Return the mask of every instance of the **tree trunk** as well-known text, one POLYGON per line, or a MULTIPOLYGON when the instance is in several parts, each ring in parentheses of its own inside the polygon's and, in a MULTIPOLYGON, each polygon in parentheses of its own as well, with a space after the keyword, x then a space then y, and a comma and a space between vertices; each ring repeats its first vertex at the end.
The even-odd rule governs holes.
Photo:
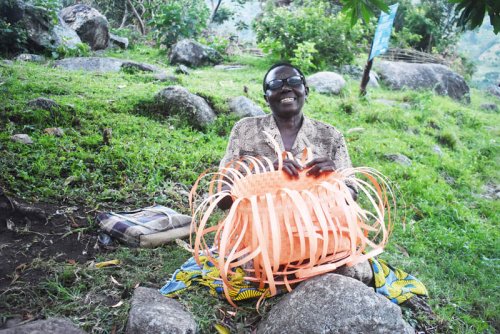
POLYGON ((124 0, 124 12, 123 16, 119 29, 120 29, 124 28, 127 20, 128 13, 128 9, 127 0, 124 0))
POLYGON ((144 23, 141 17, 133 5, 131 0, 127 0, 128 4, 131 8, 133 13, 139 24, 140 31, 142 35, 145 35, 146 33, 144 23))

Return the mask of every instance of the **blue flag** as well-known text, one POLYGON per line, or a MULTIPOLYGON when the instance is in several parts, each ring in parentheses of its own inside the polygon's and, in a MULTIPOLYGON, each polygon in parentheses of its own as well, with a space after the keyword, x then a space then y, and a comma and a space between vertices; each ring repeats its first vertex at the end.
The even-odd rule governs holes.
POLYGON ((394 20, 399 4, 395 4, 390 6, 389 5, 390 11, 389 13, 382 12, 379 18, 378 24, 376 30, 369 59, 371 61, 374 57, 384 53, 387 51, 388 47, 394 20))

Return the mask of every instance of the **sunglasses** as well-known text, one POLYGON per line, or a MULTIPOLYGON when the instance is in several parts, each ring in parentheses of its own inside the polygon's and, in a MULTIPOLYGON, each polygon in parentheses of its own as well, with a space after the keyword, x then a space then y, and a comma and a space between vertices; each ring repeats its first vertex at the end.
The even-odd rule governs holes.
POLYGON ((266 90, 268 89, 273 90, 277 90, 283 87, 285 83, 286 82, 289 87, 297 87, 303 84, 304 80, 302 76, 296 75, 297 76, 292 76, 288 78, 284 79, 278 79, 272 80, 267 83, 266 84, 266 90))

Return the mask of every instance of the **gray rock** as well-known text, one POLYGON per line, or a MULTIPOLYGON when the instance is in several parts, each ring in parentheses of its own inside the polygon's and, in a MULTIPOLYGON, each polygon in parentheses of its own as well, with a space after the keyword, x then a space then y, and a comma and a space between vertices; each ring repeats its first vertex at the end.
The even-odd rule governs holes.
POLYGON ((369 77, 368 87, 378 88, 380 87, 379 80, 379 75, 375 72, 370 70, 369 77))
POLYGON ((128 38, 125 37, 121 37, 110 33, 110 43, 122 49, 127 49, 129 44, 129 42, 128 38))
POLYGON ((481 104, 480 107, 481 110, 490 111, 499 111, 499 109, 497 105, 493 103, 483 103, 485 104, 481 104))
POLYGON ((386 106, 392 107, 396 107, 397 106, 397 102, 393 100, 381 99, 375 99, 374 102, 385 105, 386 106))
POLYGON ((340 74, 349 76, 350 77, 354 79, 361 79, 363 75, 364 71, 364 70, 361 66, 353 65, 342 65, 339 69, 340 74))
POLYGON ((14 65, 13 61, 5 59, 4 59, 0 61, 0 66, 10 66, 14 65))
POLYGON ((54 127, 56 128, 48 128, 44 129, 44 133, 46 133, 46 134, 58 137, 60 137, 64 136, 64 130, 58 127, 54 127))
POLYGON ((355 279, 363 283, 368 286, 373 286, 373 279, 374 279, 372 267, 368 261, 363 262, 351 267, 345 265, 335 270, 333 273, 355 279))
POLYGON ((392 303, 386 298, 375 293, 373 289, 354 279, 335 274, 326 274, 301 283, 295 290, 282 298, 271 310, 263 321, 258 326, 257 333, 285 333, 289 334, 300 333, 381 333, 414 333, 413 329, 403 320, 401 310, 397 305, 392 303))
POLYGON ((487 91, 491 94, 499 98, 500 98, 500 85, 493 85, 495 86, 490 86, 487 91))
POLYGON ((72 322, 66 319, 60 318, 51 318, 44 320, 40 320, 28 323, 23 325, 17 326, 3 330, 0 330, 0 334, 44 334, 53 333, 76 334, 85 334, 85 332, 79 328, 75 326, 72 322))
POLYGON ((167 115, 176 114, 180 115, 186 118, 191 125, 198 128, 206 126, 215 121, 216 117, 214 112, 204 99, 191 93, 183 87, 179 86, 170 86, 163 89, 156 94, 155 99, 158 105, 159 110, 167 115))
POLYGON ((105 16, 95 9, 86 5, 81 4, 77 4, 61 10, 60 14, 65 23, 76 32, 82 41, 90 45, 92 50, 99 50, 107 48, 109 44, 110 35, 109 34, 109 24, 105 16))
POLYGON ((349 134, 359 132, 364 132, 365 130, 365 128, 359 127, 354 127, 356 128, 351 128, 346 131, 346 134, 349 134))
POLYGON ((248 66, 243 65, 235 64, 231 65, 218 65, 214 66, 214 69, 226 71, 231 71, 243 69, 247 67, 248 66))
POLYGON ((174 300, 161 295, 158 290, 142 287, 138 287, 134 292, 132 299, 130 311, 125 334, 140 334, 144 333, 157 334, 175 334, 193 334, 197 332, 196 324, 191 314, 185 311, 180 303, 174 300))
POLYGON ((33 62, 38 63, 42 63, 46 61, 46 59, 44 56, 40 55, 23 53, 24 54, 20 54, 14 58, 16 59, 14 60, 20 61, 33 62))
POLYGON ((170 53, 169 60, 171 64, 183 64, 192 67, 197 67, 207 65, 214 65, 220 63, 222 60, 222 56, 214 49, 203 45, 193 40, 185 39, 174 44, 172 48, 170 53))
POLYGON ((407 156, 400 154, 385 154, 385 157, 389 160, 397 163, 403 166, 410 166, 412 165, 412 161, 407 156))
POLYGON ((251 100, 243 96, 240 96, 229 99, 229 108, 231 112, 236 115, 240 118, 257 116, 261 115, 265 115, 264 111, 257 105, 251 100))
POLYGON ((326 94, 331 94, 338 95, 346 83, 343 77, 337 73, 331 72, 318 72, 308 77, 306 81, 309 86, 319 93, 326 94))
POLYGON ((130 71, 160 72, 164 71, 153 65, 126 60, 108 57, 75 57, 71 58, 66 58, 55 62, 53 66, 71 71, 105 72, 118 72, 122 70, 130 71))
POLYGON ((77 34, 71 29, 59 18, 55 25, 53 19, 46 8, 39 6, 34 6, 27 1, 19 0, 14 0, 10 1, 0 1, 0 12, 8 24, 13 24, 27 31, 27 39, 26 43, 13 43, 13 49, 25 49, 32 53, 36 53, 48 51, 55 51, 61 47, 74 50, 81 41, 77 34))
POLYGON ((382 81, 390 88, 395 90, 410 89, 433 89, 437 94, 446 95, 456 100, 461 101, 470 102, 470 89, 463 77, 454 72, 446 66, 438 64, 425 64, 398 62, 382 61, 377 63, 378 72, 382 81))
POLYGON ((42 97, 40 97, 29 101, 27 104, 28 107, 34 109, 40 109, 50 111, 56 109, 60 107, 56 102, 51 99, 42 97))
POLYGON ((177 74, 179 74, 190 75, 191 71, 188 67, 182 64, 180 64, 176 67, 175 72, 177 74))
POLYGON ((441 149, 438 145, 434 145, 433 147, 433 151, 441 157, 443 156, 443 153, 441 149))
POLYGON ((162 82, 177 82, 179 81, 178 78, 173 75, 170 75, 165 72, 161 71, 154 74, 154 78, 159 81, 162 82))
POLYGON ((499 185, 492 182, 489 182, 483 186, 483 192, 480 196, 480 197, 491 200, 496 200, 500 199, 500 187, 499 185))
POLYGON ((15 134, 10 137, 12 141, 24 144, 29 145, 33 144, 33 141, 29 135, 25 134, 15 134))

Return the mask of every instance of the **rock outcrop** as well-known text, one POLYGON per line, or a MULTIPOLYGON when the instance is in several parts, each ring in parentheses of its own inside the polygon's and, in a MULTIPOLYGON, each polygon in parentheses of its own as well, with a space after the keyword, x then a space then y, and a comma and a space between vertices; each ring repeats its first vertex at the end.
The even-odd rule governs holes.
POLYGON ((240 96, 229 99, 229 108, 231 113, 239 117, 239 118, 265 115, 262 109, 251 100, 243 96, 240 96))
POLYGON ((208 65, 214 65, 220 63, 222 60, 222 56, 215 50, 209 47, 203 45, 193 40, 186 39, 180 41, 173 45, 170 53, 169 60, 171 64, 183 64, 190 67, 196 67, 208 65))
POLYGON ((341 91, 344 86, 345 86, 346 82, 342 76, 336 73, 332 72, 319 72, 307 77, 307 84, 317 92, 324 94, 331 94, 338 95, 341 91))
POLYGON ((33 53, 56 51, 58 48, 75 49, 81 40, 75 32, 58 17, 57 24, 54 25, 54 19, 46 8, 39 6, 34 6, 27 2, 20 0, 14 0, 10 1, 0 1, 0 15, 10 24, 15 25, 21 29, 26 31, 27 39, 26 43, 16 43, 11 46, 17 50, 26 50, 33 53))
POLYGON ((65 23, 78 34, 81 40, 90 45, 92 50, 100 50, 108 47, 110 38, 109 29, 109 24, 105 16, 95 9, 86 5, 81 4, 77 4, 61 10, 60 14, 65 23))
POLYGON ((470 102, 469 87, 462 76, 454 72, 449 68, 443 65, 437 64, 424 64, 400 62, 381 61, 376 65, 381 81, 391 89, 397 90, 408 89, 429 89, 433 90, 440 95, 446 95, 456 100, 461 101, 470 102))
POLYGON ((168 115, 179 115, 187 120, 194 128, 201 128, 206 126, 215 121, 216 117, 215 113, 203 98, 191 93, 183 87, 179 86, 170 86, 165 88, 156 94, 155 99, 157 103, 158 110, 163 114, 168 115))
POLYGON ((271 310, 267 316, 258 326, 257 333, 285 333, 289 334, 300 333, 336 333, 340 334, 361 333, 407 333, 414 333, 413 329, 403 320, 401 310, 397 305, 392 303, 386 298, 375 293, 373 289, 354 279, 335 274, 326 274, 303 282, 293 291, 282 298, 271 310))

